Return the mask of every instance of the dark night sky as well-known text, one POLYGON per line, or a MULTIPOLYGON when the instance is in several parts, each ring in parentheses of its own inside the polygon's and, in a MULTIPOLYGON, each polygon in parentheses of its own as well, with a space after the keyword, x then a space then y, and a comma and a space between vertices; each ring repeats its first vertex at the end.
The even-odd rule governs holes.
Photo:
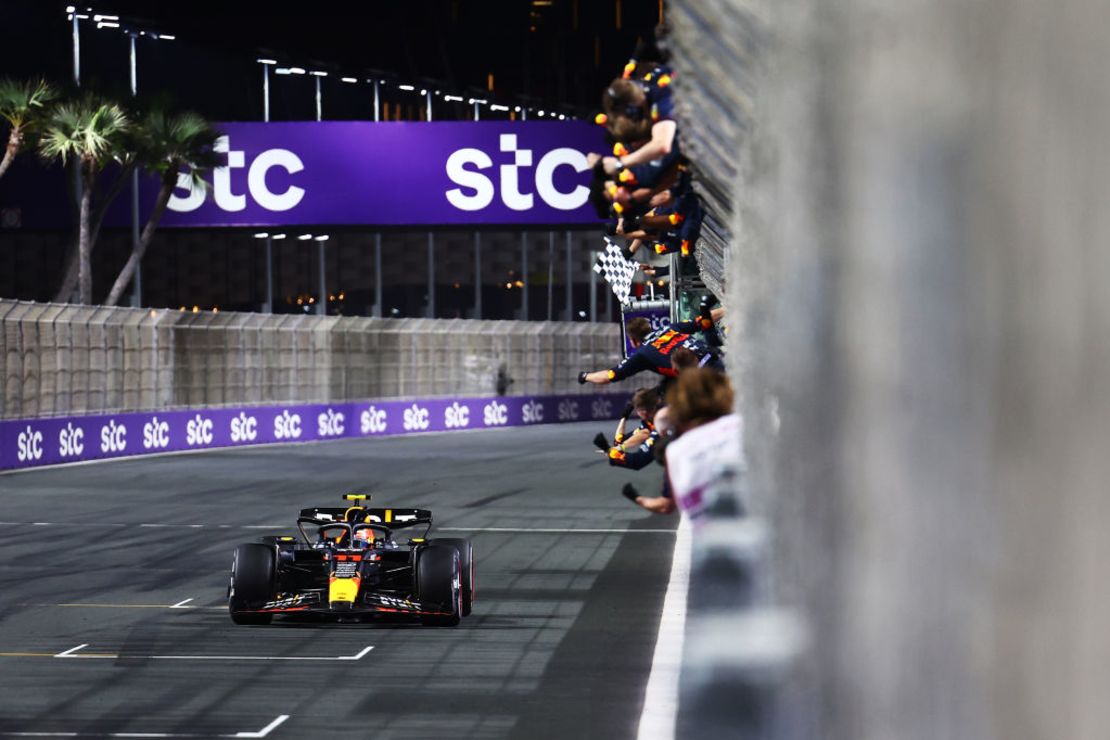
MULTIPOLYGON (((596 108, 605 84, 618 74, 639 36, 649 35, 658 18, 659 0, 549 0, 472 0, 417 0, 365 2, 322 0, 304 4, 305 11, 277 10, 274 2, 107 1, 91 4, 92 10, 134 20, 137 27, 176 34, 175 41, 138 40, 139 94, 170 94, 179 106, 193 108, 215 120, 248 120, 261 118, 261 69, 254 59, 269 55, 285 64, 331 71, 324 88, 325 118, 371 118, 368 86, 341 84, 338 76, 378 76, 418 85, 424 82, 449 94, 475 94, 510 106, 524 99, 533 106, 589 116, 596 108), (486 93, 487 75, 494 74, 494 93, 486 93)), ((38 74, 66 83, 72 78, 71 33, 64 14, 67 3, 50 0, 0 0, 0 73, 21 77, 38 74)), ((128 82, 127 42, 120 30, 96 30, 92 21, 82 21, 82 85, 125 96, 128 82)), ((314 117, 313 82, 308 77, 280 77, 270 87, 273 120, 306 119, 314 117)), ((415 94, 393 90, 386 99, 404 104, 403 115, 413 115, 420 101, 415 94)), ((443 102, 436 106, 435 118, 463 117, 467 109, 443 102)))

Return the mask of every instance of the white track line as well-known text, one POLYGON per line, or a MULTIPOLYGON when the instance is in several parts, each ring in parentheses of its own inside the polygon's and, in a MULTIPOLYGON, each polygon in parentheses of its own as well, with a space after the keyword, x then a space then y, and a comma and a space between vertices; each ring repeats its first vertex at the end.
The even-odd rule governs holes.
MULTIPOLYGON (((436 527, 435 531, 448 532, 469 532, 512 533, 527 534, 532 533, 561 534, 674 534, 677 530, 660 528, 643 529, 607 528, 547 528, 525 527, 436 527)), ((0 521, 0 526, 27 526, 31 524, 37 526, 88 527, 92 526, 146 528, 189 528, 193 529, 214 528, 226 529, 231 528, 281 531, 288 530, 289 526, 281 524, 249 525, 225 525, 162 523, 142 523, 130 524, 85 522, 75 523, 45 522, 22 522, 0 521)))
POLYGON ((274 729, 282 724, 289 719, 289 715, 280 715, 264 728, 256 732, 239 732, 233 737, 244 738, 264 738, 274 729))
POLYGON ((71 659, 94 658, 105 658, 137 660, 207 660, 230 661, 357 661, 363 658, 372 650, 374 646, 367 646, 356 654, 343 656, 252 656, 230 655, 130 655, 108 654, 80 654, 76 652, 89 645, 83 644, 52 656, 56 658, 71 659))
POLYGON ((537 533, 580 534, 635 534, 639 533, 662 534, 674 534, 676 530, 668 529, 633 529, 611 528, 524 528, 502 527, 435 527, 436 531, 471 532, 537 533))
POLYGON ((81 644, 62 652, 58 653, 53 656, 56 658, 60 658, 73 657, 73 654, 82 649, 88 646, 87 642, 86 644, 81 644))
POLYGON ((189 602, 193 601, 195 597, 191 597, 183 600, 179 602, 168 607, 168 608, 173 609, 190 609, 195 607, 186 606, 189 602))
POLYGON ((670 577, 664 601, 658 636, 636 740, 670 740, 674 738, 678 705, 679 679, 683 652, 692 541, 689 520, 684 515, 678 527, 670 577))
POLYGON ((345 660, 359 660, 372 650, 374 646, 368 646, 358 653, 354 655, 348 656, 343 656, 338 659, 345 660))
POLYGON ((259 731, 242 731, 232 734, 218 734, 138 732, 61 732, 31 731, 0 731, 0 736, 19 737, 71 737, 81 738, 85 737, 96 738, 194 738, 209 737, 232 738, 265 738, 275 729, 289 719, 290 715, 280 715, 259 731))

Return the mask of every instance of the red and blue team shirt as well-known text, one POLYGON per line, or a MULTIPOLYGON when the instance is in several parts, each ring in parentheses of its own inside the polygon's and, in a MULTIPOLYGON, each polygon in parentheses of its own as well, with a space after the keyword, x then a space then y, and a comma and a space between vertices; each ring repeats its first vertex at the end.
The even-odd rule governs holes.
POLYGON ((645 337, 644 341, 636 350, 620 363, 608 371, 609 379, 614 382, 622 380, 643 371, 651 371, 667 377, 676 377, 678 373, 671 366, 671 354, 679 347, 684 347, 694 352, 703 365, 719 366, 720 362, 715 353, 705 342, 692 335, 702 329, 696 321, 678 323, 652 332, 645 337))

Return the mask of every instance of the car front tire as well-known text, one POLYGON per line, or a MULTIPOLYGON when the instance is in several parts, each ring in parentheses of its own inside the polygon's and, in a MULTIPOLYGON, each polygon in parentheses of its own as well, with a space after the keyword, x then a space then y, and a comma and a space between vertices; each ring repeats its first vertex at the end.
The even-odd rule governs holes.
POLYGON ((259 613, 255 611, 272 598, 275 578, 274 548, 261 544, 242 544, 237 547, 234 555, 228 601, 231 618, 235 624, 246 625, 268 625, 273 619, 272 613, 259 613))
POLYGON ((422 617, 422 622, 427 625, 440 626, 456 626, 460 622, 462 610, 461 572, 458 552, 455 548, 444 545, 429 545, 421 551, 417 560, 416 577, 416 586, 418 598, 422 603, 435 604, 442 606, 450 605, 450 613, 440 615, 426 615, 422 617))
POLYGON ((473 546, 469 540, 461 538, 436 538, 429 540, 429 545, 443 545, 452 547, 459 553, 461 576, 462 601, 461 616, 467 616, 471 615, 475 589, 473 546))

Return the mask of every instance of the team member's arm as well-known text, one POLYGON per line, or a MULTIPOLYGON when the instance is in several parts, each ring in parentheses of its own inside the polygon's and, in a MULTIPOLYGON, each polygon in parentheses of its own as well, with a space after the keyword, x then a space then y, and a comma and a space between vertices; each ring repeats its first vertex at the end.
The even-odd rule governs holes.
POLYGON ((626 417, 622 416, 618 424, 614 435, 614 439, 617 443, 621 443, 624 439, 625 435, 626 417))
POLYGON ((662 514, 672 514, 676 509, 673 499, 665 496, 651 497, 641 496, 634 486, 630 484, 626 484, 620 493, 634 503, 652 512, 662 514))
POLYGON ((623 441, 622 445, 626 450, 630 450, 644 443, 652 433, 647 427, 640 427, 630 434, 627 439, 623 441))
POLYGON ((625 167, 629 167, 647 163, 668 155, 671 151, 677 129, 676 121, 667 119, 656 122, 652 127, 652 136, 650 140, 638 149, 620 158, 606 158, 606 170, 610 175, 617 171, 615 167, 610 168, 610 159, 625 167))
POLYGON ((650 369, 650 365, 642 354, 638 352, 634 352, 615 367, 611 369, 580 373, 577 380, 581 384, 590 383, 602 385, 622 380, 642 371, 650 369))

